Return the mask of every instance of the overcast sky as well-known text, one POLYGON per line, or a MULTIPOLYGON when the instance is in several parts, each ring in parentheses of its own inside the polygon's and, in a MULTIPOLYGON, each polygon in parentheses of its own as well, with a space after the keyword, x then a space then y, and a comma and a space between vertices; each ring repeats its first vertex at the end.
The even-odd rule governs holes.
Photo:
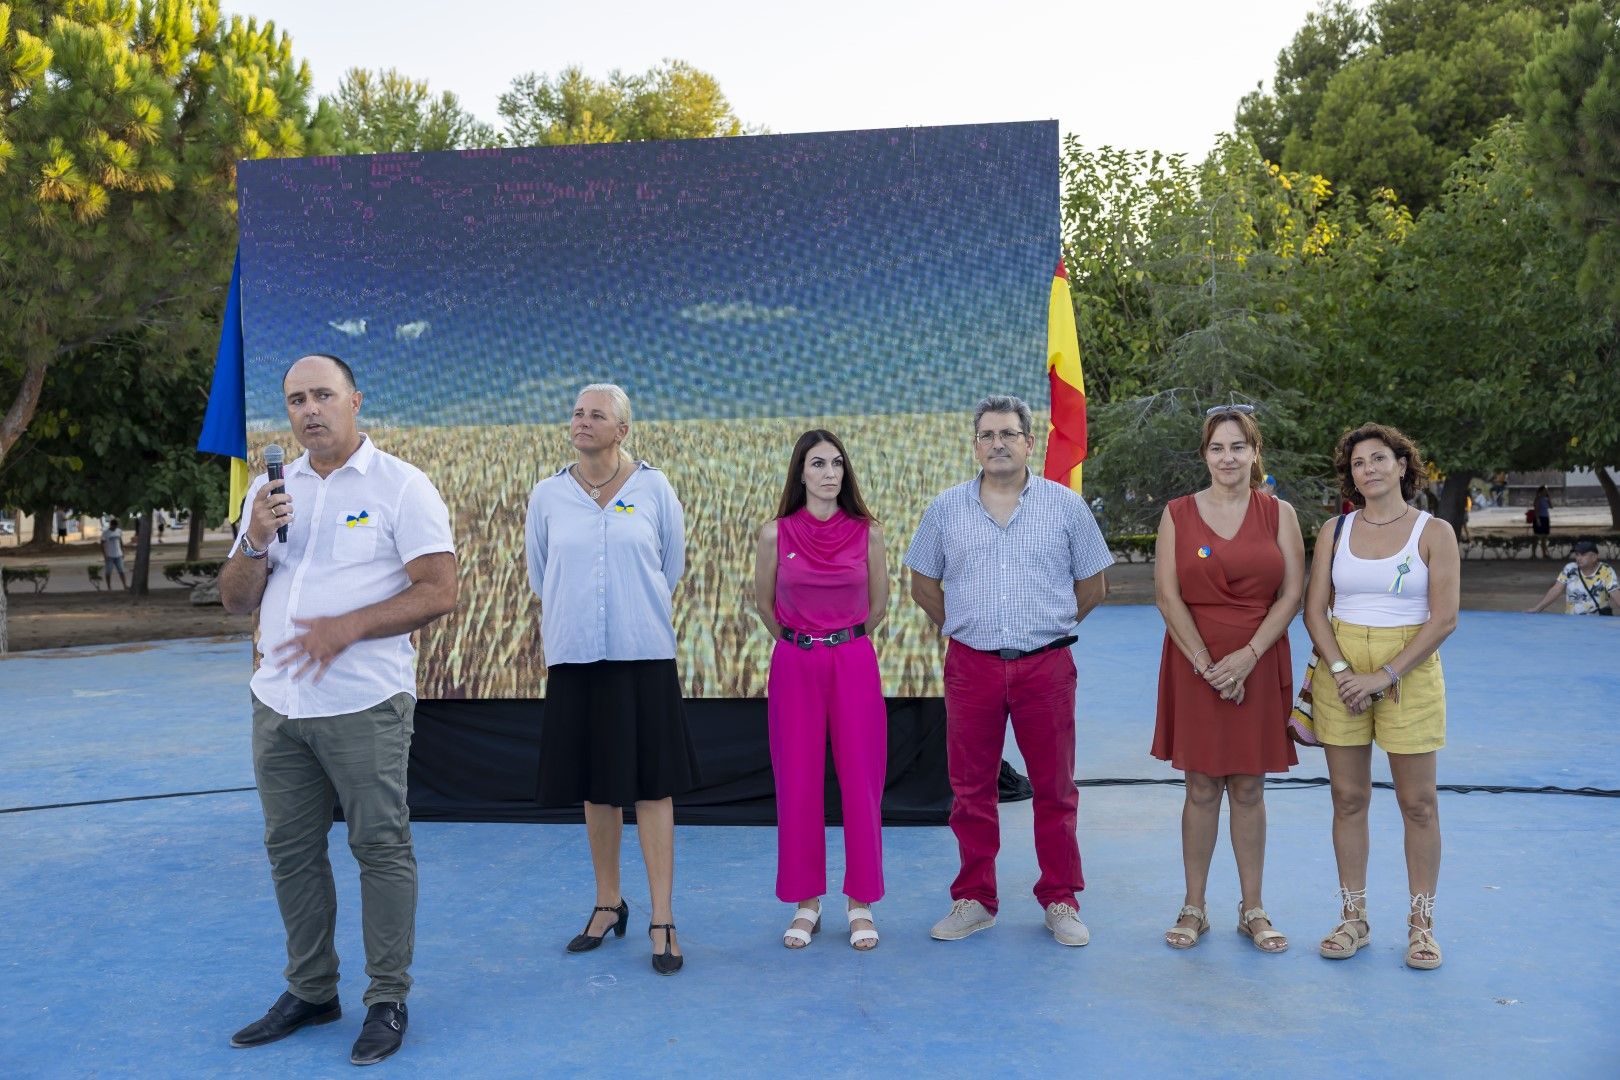
POLYGON ((668 57, 685 60, 715 76, 741 119, 778 133, 1056 118, 1087 144, 1202 154, 1231 123, 1238 97, 1272 75, 1277 53, 1291 38, 1316 0, 1138 0, 1137 4, 1012 0, 999 3, 821 0, 796 20, 775 5, 727 0, 592 3, 503 0, 450 4, 403 0, 225 0, 226 10, 273 20, 292 36, 295 54, 311 64, 317 91, 331 93, 348 67, 393 68, 458 94, 469 111, 495 124, 497 98, 514 76, 531 70, 553 74, 572 63, 599 77, 614 68, 639 72, 668 57))

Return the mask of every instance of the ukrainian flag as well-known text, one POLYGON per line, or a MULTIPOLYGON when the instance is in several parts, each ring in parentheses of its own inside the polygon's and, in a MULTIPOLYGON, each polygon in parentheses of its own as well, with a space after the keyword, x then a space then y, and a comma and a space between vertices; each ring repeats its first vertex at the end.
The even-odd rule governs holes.
POLYGON ((232 523, 238 520, 249 483, 246 440, 244 356, 240 295, 240 255, 238 251, 233 267, 207 409, 197 447, 198 451, 218 454, 231 458, 229 515, 232 523))

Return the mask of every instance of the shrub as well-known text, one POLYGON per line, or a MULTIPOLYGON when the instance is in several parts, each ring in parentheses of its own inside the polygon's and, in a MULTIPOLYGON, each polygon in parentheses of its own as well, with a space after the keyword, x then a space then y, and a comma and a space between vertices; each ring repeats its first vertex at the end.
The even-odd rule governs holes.
POLYGON ((50 575, 50 567, 42 565, 0 568, 0 588, 8 592, 12 582, 26 582, 32 584, 35 596, 41 593, 46 589, 50 575))
POLYGON ((163 574, 169 581, 189 587, 194 587, 200 584, 217 579, 224 564, 224 560, 200 560, 175 563, 164 567, 163 574))
POLYGON ((1157 538, 1156 532, 1144 534, 1130 534, 1108 537, 1106 541, 1111 551, 1123 556, 1126 562, 1146 561, 1153 561, 1157 538))

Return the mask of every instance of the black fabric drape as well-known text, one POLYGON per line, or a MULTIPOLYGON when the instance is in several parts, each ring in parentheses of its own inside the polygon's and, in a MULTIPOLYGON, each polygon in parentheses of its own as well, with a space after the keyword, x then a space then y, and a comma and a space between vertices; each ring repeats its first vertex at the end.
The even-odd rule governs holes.
MULTIPOLYGON (((540 728, 544 718, 545 701, 431 699, 418 701, 409 772, 409 801, 414 821, 582 822, 580 807, 542 807, 535 802, 540 728)), ((686 699, 685 707, 703 778, 703 786, 675 799, 675 819, 682 824, 774 825, 776 814, 764 699, 704 699, 686 699)), ((944 702, 937 698, 888 698, 888 762, 882 814, 886 825, 936 825, 946 823, 951 803, 947 771, 944 702)), ((827 820, 831 825, 842 822, 837 783, 829 752, 827 767, 827 820)))

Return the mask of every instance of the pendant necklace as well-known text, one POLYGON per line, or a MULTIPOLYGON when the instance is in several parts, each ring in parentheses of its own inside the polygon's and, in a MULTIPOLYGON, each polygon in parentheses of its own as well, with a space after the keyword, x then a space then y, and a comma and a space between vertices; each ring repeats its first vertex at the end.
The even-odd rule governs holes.
POLYGON ((599 499, 601 490, 612 483, 621 470, 623 458, 620 457, 612 474, 603 483, 594 485, 584 477, 582 468, 577 462, 574 466, 575 474, 589 490, 590 497, 594 500, 599 499))

